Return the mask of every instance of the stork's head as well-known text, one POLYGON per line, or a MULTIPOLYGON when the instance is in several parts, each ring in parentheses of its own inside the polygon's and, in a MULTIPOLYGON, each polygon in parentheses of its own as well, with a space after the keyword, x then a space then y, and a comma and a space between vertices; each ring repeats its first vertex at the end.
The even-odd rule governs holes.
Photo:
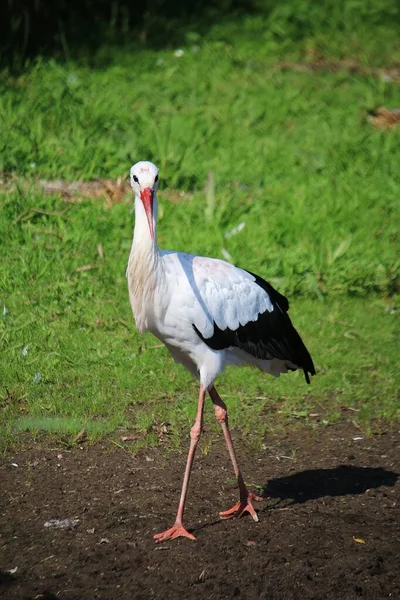
POLYGON ((135 193, 136 198, 140 199, 143 205, 146 214, 151 236, 154 237, 153 213, 154 207, 154 196, 158 186, 158 168, 152 163, 148 161, 140 161, 131 167, 130 174, 130 180, 131 186, 135 193))

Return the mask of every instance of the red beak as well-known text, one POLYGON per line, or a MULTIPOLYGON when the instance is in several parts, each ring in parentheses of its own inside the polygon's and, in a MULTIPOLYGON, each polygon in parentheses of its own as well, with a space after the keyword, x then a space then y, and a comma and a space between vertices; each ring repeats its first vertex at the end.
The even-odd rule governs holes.
POLYGON ((146 188, 140 192, 141 199, 145 210, 148 222, 150 233, 152 238, 154 238, 153 219, 153 198, 154 196, 152 188, 146 188))

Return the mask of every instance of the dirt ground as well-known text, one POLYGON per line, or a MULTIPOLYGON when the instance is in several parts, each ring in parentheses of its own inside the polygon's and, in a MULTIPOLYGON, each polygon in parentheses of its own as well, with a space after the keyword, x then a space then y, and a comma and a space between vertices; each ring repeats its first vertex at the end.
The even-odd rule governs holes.
POLYGON ((228 508, 237 500, 228 456, 221 440, 213 443, 209 455, 198 452, 189 492, 185 525, 198 537, 196 542, 185 539, 155 545, 151 535, 173 525, 187 451, 170 452, 164 448, 143 451, 137 456, 113 447, 83 445, 71 451, 36 447, 2 456, 0 467, 1 490, 0 505, 0 596, 9 599, 83 600, 202 599, 220 599, 231 598, 276 600, 400 598, 400 430, 365 439, 356 428, 344 424, 312 430, 300 429, 266 440, 262 450, 252 450, 238 434, 234 435, 246 482, 263 486, 265 499, 258 505, 260 522, 255 524, 248 516, 232 521, 219 521, 218 511, 228 508))

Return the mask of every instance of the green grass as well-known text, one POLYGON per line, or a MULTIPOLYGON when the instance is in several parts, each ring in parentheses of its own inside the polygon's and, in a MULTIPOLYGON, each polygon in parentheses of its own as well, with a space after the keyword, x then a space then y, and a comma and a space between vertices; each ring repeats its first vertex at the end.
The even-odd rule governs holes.
MULTIPOLYGON (((126 290, 125 271, 134 224, 130 200, 107 207, 98 199, 69 204, 56 196, 45 197, 34 184, 36 177, 69 180, 125 176, 133 162, 140 159, 153 159, 161 168, 159 245, 222 258, 227 251, 234 262, 264 276, 291 298, 292 316, 314 357, 318 373, 309 388, 297 373, 274 380, 251 370, 230 369, 221 380, 220 390, 230 406, 232 424, 258 439, 276 425, 315 413, 326 423, 348 416, 367 431, 399 420, 398 330, 399 257, 398 238, 400 182, 398 177, 399 131, 376 131, 362 118, 364 109, 381 104, 392 108, 400 105, 400 84, 361 74, 281 72, 275 68, 276 59, 298 57, 311 45, 328 48, 333 58, 361 44, 361 50, 351 56, 364 64, 379 64, 376 38, 368 45, 366 35, 347 36, 348 44, 336 49, 333 36, 322 42, 318 36, 278 52, 267 37, 255 38, 263 22, 248 19, 235 39, 229 26, 211 31, 207 39, 186 45, 181 58, 166 50, 114 54, 107 67, 90 68, 75 63, 37 62, 17 78, 1 72, 0 117, 2 121, 1 169, 14 175, 14 187, 1 193, 0 246, 2 262, 0 273, 0 407, 3 418, 0 427, 4 444, 15 442, 21 430, 45 430, 72 436, 85 427, 93 439, 119 428, 134 428, 141 436, 139 445, 157 441, 151 425, 167 421, 176 444, 195 415, 196 385, 181 367, 175 365, 155 339, 135 333, 126 290), (166 188, 193 192, 172 204, 163 192, 166 188), (225 234, 243 222, 243 231, 227 238, 225 234), (349 406, 357 411, 342 411, 339 406, 349 406)), ((398 60, 398 48, 393 47, 388 62, 398 60)))
MULTIPOLYGON (((5 197, 2 216, 3 262, 1 281, 1 297, 0 338, 3 349, 0 370, 5 439, 11 440, 20 429, 77 434, 84 426, 93 438, 122 426, 149 434, 141 443, 154 441, 151 423, 169 422, 176 440, 194 416, 197 396, 196 385, 182 367, 173 364, 165 349, 149 335, 142 337, 135 332, 128 301, 124 273, 131 237, 133 216, 128 203, 117 204, 106 210, 101 201, 87 201, 80 204, 67 204, 57 197, 46 198, 32 191, 23 195, 24 205, 18 203, 18 191, 5 197), (93 265, 90 271, 76 271, 83 265, 93 265), (96 251, 100 242, 103 249, 104 259, 96 251), (48 215, 36 211, 41 208, 54 214, 48 215)), ((300 417, 317 411, 322 419, 329 422, 341 416, 339 405, 351 406, 360 412, 348 414, 366 428, 372 419, 383 422, 399 419, 396 332, 398 319, 393 300, 370 296, 360 299, 334 295, 322 300, 311 293, 293 300, 292 315, 315 358, 318 374, 309 388, 298 373, 276 380, 249 369, 231 369, 222 380, 221 391, 230 406, 232 424, 259 437, 277 424, 277 415, 300 417)), ((168 247, 174 246, 195 250, 199 247, 219 255, 220 239, 207 233, 208 247, 202 247, 200 213, 206 207, 202 195, 197 193, 191 201, 172 206, 165 204, 159 235, 168 247)), ((257 260, 253 255, 253 237, 260 236, 265 223, 255 221, 240 233, 243 257, 235 255, 239 262, 255 268, 257 260)), ((261 268, 263 253, 268 255, 268 243, 259 248, 261 268)), ((264 267, 261 275, 270 275, 264 267)))

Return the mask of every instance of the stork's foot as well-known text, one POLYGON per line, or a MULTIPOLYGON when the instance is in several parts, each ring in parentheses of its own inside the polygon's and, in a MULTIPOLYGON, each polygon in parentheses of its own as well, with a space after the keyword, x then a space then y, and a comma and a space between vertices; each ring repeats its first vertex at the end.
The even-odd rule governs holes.
POLYGON ((157 534, 153 536, 157 543, 165 541, 174 539, 178 537, 186 537, 192 540, 196 540, 195 536, 187 531, 183 526, 184 525, 179 525, 175 523, 173 527, 161 533, 157 534))
POLYGON ((261 501, 262 498, 251 493, 248 493, 247 497, 238 501, 231 509, 224 511, 219 513, 221 519, 225 519, 238 518, 242 516, 246 511, 250 514, 254 521, 259 522, 258 516, 253 506, 252 501, 261 501))

